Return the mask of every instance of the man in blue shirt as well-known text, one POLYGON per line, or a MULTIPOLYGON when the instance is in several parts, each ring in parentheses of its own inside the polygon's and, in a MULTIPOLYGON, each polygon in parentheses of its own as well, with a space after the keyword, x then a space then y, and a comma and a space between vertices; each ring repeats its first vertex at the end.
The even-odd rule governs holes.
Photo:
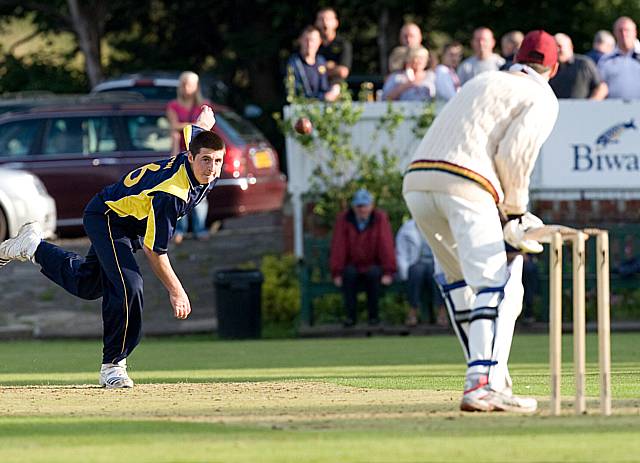
POLYGON ((634 99, 640 99, 640 50, 635 49, 637 36, 636 24, 631 18, 623 16, 617 19, 614 25, 614 32, 617 42, 617 46, 613 52, 600 58, 598 68, 602 78, 607 84, 609 89, 608 98, 613 98, 629 100, 634 99))
POLYGON ((307 26, 302 32, 299 38, 299 51, 291 55, 287 63, 287 68, 292 70, 294 77, 295 93, 300 96, 327 101, 335 101, 339 95, 340 89, 339 84, 330 84, 328 75, 327 62, 324 56, 317 54, 322 42, 320 31, 315 26, 307 26))
POLYGON ((220 175, 226 146, 221 138, 210 130, 216 122, 211 107, 203 106, 202 112, 194 126, 187 126, 184 131, 187 150, 174 157, 150 163, 132 171, 115 184, 106 187, 89 202, 84 212, 83 225, 92 244, 85 258, 42 240, 37 222, 23 225, 17 236, 0 244, 0 267, 12 260, 30 261, 41 266, 43 274, 75 296, 89 300, 102 298, 103 334, 103 356, 99 384, 108 388, 126 388, 134 386, 126 371, 126 360, 140 341, 143 303, 143 278, 134 256, 136 250, 143 249, 154 272, 166 288, 176 319, 186 319, 191 311, 189 298, 172 268, 167 255, 168 246, 178 219, 188 213, 205 197, 220 175))

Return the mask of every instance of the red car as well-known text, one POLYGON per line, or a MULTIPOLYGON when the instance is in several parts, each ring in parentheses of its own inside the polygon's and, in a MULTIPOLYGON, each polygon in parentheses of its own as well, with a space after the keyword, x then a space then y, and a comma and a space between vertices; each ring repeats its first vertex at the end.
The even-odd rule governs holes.
MULTIPOLYGON (((19 109, 0 115, 0 165, 27 170, 40 178, 57 204, 58 230, 81 226, 84 207, 91 197, 107 185, 113 183, 138 166, 169 155, 171 144, 169 123, 165 116, 165 103, 140 100, 124 96, 60 98, 53 99, 45 104, 40 99, 32 106, 23 101, 19 109)), ((225 141, 227 148, 222 175, 209 197, 209 221, 255 212, 275 210, 282 206, 286 184, 285 176, 280 172, 277 153, 262 134, 251 124, 224 106, 212 105, 217 121, 214 129, 225 141)))

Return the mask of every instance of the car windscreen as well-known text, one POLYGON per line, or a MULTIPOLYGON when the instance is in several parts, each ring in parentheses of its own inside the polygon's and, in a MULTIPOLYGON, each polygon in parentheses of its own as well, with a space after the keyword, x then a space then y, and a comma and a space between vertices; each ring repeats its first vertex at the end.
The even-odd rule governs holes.
POLYGON ((216 122, 220 127, 221 131, 227 135, 233 144, 242 145, 251 142, 268 141, 265 137, 255 126, 232 111, 215 112, 216 122))

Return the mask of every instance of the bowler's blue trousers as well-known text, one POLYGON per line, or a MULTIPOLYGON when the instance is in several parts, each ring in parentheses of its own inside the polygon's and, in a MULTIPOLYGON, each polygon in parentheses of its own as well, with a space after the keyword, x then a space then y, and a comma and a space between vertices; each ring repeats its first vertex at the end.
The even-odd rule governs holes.
POLYGON ((83 220, 85 230, 91 241, 91 246, 85 258, 42 240, 35 253, 35 260, 42 268, 42 273, 70 293, 83 299, 92 300, 102 297, 103 339, 103 363, 115 363, 127 357, 139 343, 142 333, 143 279, 135 259, 132 240, 122 228, 112 223, 112 211, 105 214, 85 212, 83 220))

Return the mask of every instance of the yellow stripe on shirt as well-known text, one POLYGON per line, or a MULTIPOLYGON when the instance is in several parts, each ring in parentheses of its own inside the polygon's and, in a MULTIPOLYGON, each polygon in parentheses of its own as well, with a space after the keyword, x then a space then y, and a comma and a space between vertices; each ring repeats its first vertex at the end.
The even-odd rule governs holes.
POLYGON ((144 245, 148 248, 153 250, 154 249, 156 229, 155 218, 153 203, 150 204, 150 209, 147 221, 147 225, 145 234, 144 239, 144 245))
POLYGON ((185 143, 186 148, 189 149, 192 133, 192 125, 189 124, 183 128, 183 135, 185 143))

